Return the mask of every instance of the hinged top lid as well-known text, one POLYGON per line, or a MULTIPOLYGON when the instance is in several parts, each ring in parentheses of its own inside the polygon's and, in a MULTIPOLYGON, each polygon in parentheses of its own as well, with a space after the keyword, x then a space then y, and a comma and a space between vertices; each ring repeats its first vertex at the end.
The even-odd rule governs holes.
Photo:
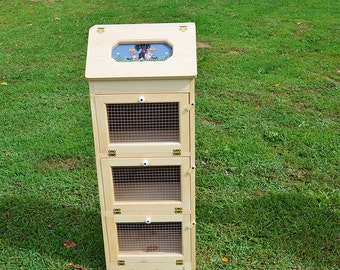
POLYGON ((86 76, 87 80, 114 79, 153 78, 182 77, 195 77, 197 73, 196 56, 196 48, 195 23, 170 23, 168 24, 132 24, 110 25, 95 25, 90 29, 89 34, 86 68, 86 76))

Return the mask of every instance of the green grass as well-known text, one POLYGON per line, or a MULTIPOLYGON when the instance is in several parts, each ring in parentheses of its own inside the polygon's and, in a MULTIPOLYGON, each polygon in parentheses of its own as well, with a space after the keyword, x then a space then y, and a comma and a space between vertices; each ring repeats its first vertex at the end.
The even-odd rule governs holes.
POLYGON ((186 1, 160 0, 156 1, 36 0, 0 0, 0 82, 8 84, 0 86, 0 269, 73 269, 68 262, 82 265, 89 269, 105 269, 97 188, 88 87, 84 75, 88 29, 95 24, 176 22, 197 22, 197 40, 210 48, 198 48, 198 76, 196 81, 197 193, 197 270, 240 269, 336 269, 340 262, 339 163, 340 47, 339 2, 326 0, 278 1, 186 1), (76 248, 68 249, 62 244, 65 238, 77 243, 76 248))

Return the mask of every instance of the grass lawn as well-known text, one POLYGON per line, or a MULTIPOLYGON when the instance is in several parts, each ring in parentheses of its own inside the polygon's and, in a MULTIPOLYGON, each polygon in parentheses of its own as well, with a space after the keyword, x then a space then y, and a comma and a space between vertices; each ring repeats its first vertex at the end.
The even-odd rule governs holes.
POLYGON ((339 181, 340 51, 340 29, 339 18, 340 2, 327 0, 284 1, 170 0, 147 1, 63 0, 0 0, 0 270, 23 269, 105 269, 90 109, 88 87, 84 74, 88 29, 95 24, 180 22, 195 22, 197 27, 198 55, 198 76, 196 81, 197 207, 197 270, 239 269, 336 269, 340 262, 340 185, 339 181))

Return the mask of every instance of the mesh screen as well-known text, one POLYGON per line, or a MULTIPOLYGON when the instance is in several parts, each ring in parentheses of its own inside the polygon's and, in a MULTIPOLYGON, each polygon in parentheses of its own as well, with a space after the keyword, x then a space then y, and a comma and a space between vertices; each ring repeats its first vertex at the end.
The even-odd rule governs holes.
POLYGON ((172 102, 168 103, 149 103, 115 104, 107 104, 107 111, 110 143, 151 142, 179 142, 179 110, 177 102, 172 102))
POLYGON ((133 201, 140 200, 144 201, 163 200, 170 200, 181 201, 181 175, 180 166, 149 166, 147 167, 112 167, 112 172, 114 187, 115 201, 133 201))
POLYGON ((153 223, 149 224, 143 223, 117 223, 118 240, 119 250, 120 254, 143 254, 147 255, 153 253, 182 253, 182 224, 179 222, 170 222, 166 223, 153 223))

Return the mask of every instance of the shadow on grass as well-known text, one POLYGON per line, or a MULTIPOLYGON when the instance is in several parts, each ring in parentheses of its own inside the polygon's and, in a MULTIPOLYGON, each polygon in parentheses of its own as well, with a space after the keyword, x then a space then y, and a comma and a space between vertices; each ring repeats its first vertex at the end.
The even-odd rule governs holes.
MULTIPOLYGON (((250 260, 259 261, 256 266, 260 268, 270 265, 275 265, 285 260, 293 259, 291 266, 314 267, 319 267, 323 269, 336 269, 340 262, 340 219, 336 204, 336 198, 319 198, 315 196, 297 192, 263 193, 252 199, 245 200, 239 204, 225 201, 222 197, 218 202, 210 200, 197 202, 198 214, 198 224, 204 217, 204 223, 198 231, 198 236, 205 228, 205 224, 218 231, 213 241, 219 241, 220 254, 233 254, 232 256, 241 258, 233 261, 248 260, 247 265, 256 265, 250 260), (246 247, 243 251, 241 246, 246 247)), ((201 242, 208 241, 208 237, 201 242)))
MULTIPOLYGON (((65 269, 66 263, 71 261, 77 264, 85 266, 91 269, 105 269, 105 259, 103 247, 100 215, 99 210, 65 207, 40 198, 24 195, 15 195, 11 196, 3 196, 0 200, 0 212, 1 216, 0 229, 0 242, 5 248, 25 250, 29 253, 35 252, 39 253, 42 258, 51 261, 55 268, 55 263, 64 266, 60 269, 65 269), (66 248, 62 242, 67 239, 77 244, 74 248, 66 248)), ((4 268, 6 269, 20 269, 20 260, 25 260, 25 258, 17 258, 17 262, 12 262, 18 265, 11 265, 4 268)), ((38 269, 53 269, 46 266, 47 267, 38 269)))
MULTIPOLYGON (((217 258, 224 254, 231 254, 230 267, 240 267, 253 266, 258 269, 264 268, 269 265, 277 264, 287 256, 295 261, 290 264, 294 266, 315 267, 326 269, 335 269, 340 263, 339 216, 337 211, 336 200, 331 198, 319 198, 313 195, 296 192, 283 192, 279 193, 266 193, 240 203, 226 201, 222 197, 219 201, 209 199, 201 196, 197 202, 198 238, 198 245, 210 242, 212 252, 218 253, 217 258)), ((49 267, 39 269, 63 269, 67 262, 71 261, 91 269, 105 269, 105 261, 103 248, 100 215, 99 210, 65 207, 46 199, 20 194, 22 195, 4 196, 0 199, 0 213, 2 218, 0 224, 0 243, 6 248, 16 248, 39 253, 44 258, 50 258, 54 262, 58 262, 63 268, 49 267), (75 248, 68 249, 62 244, 65 238, 77 244, 75 248)), ((40 268, 20 268, 13 266, 7 269, 38 269, 40 268)), ((205 253, 204 257, 208 258, 211 254, 205 253)))

